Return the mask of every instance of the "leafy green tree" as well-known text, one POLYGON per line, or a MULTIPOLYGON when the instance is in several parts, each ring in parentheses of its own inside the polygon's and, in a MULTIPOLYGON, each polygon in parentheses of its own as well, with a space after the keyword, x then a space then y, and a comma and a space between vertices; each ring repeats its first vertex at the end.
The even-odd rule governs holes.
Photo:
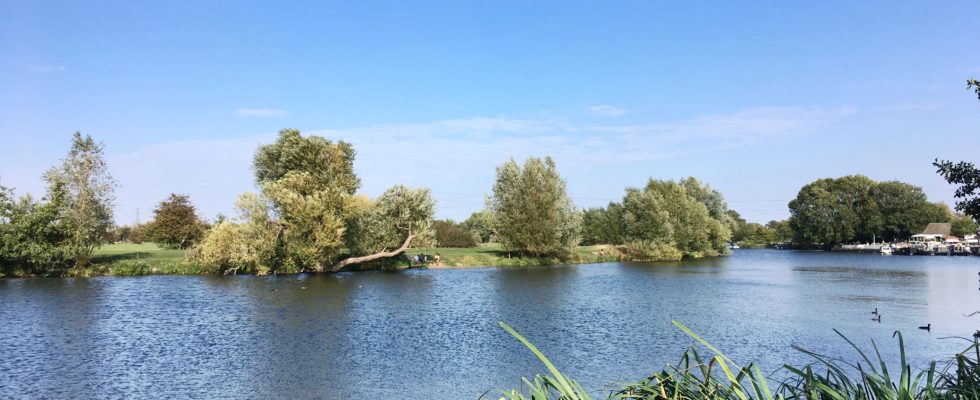
POLYGON ((348 266, 397 256, 411 246, 431 243, 434 239, 431 224, 434 202, 428 189, 412 189, 401 186, 392 187, 374 201, 365 201, 354 196, 361 183, 353 171, 354 149, 350 144, 342 141, 335 143, 318 136, 303 137, 298 130, 283 129, 274 143, 259 148, 252 164, 263 196, 270 203, 270 214, 276 216, 277 235, 274 267, 285 270, 338 271, 348 266))
POLYGON ((29 195, 25 195, 15 202, 11 201, 10 191, 2 206, 3 221, 0 225, 0 259, 5 270, 9 271, 14 268, 20 268, 29 273, 58 275, 71 265, 70 253, 64 243, 69 239, 69 234, 59 222, 62 197, 60 192, 54 191, 48 194, 53 197, 37 202, 29 195))
POLYGON ((329 267, 329 271, 337 272, 352 264, 388 262, 394 257, 413 247, 435 247, 436 237, 432 225, 435 206, 435 202, 428 188, 413 189, 401 185, 397 185, 385 191, 378 199, 362 204, 348 222, 347 246, 352 256, 341 260, 329 267))
MULTIPOLYGON (((188 253, 190 257, 202 263, 208 272, 238 273, 237 272, 262 274, 280 270, 282 255, 278 253, 281 248, 281 227, 271 218, 269 201, 254 193, 246 193, 239 196, 236 202, 238 216, 235 220, 227 219, 218 223, 208 231, 201 244, 188 253)), ((295 270, 283 270, 283 272, 298 272, 295 270)))
POLYGON ((790 222, 796 243, 806 246, 819 245, 827 249, 836 244, 880 240, 892 241, 907 238, 912 234, 920 232, 925 225, 931 222, 950 222, 953 216, 946 205, 929 202, 920 188, 900 182, 876 182, 864 176, 856 175, 837 178, 820 179, 803 187, 793 201, 789 204, 791 215, 790 222))
POLYGON ((622 237, 628 255, 634 260, 641 261, 674 260, 684 257, 699 257, 719 255, 727 252, 726 245, 731 239, 730 226, 733 220, 721 194, 693 178, 677 182, 650 179, 644 188, 627 188, 623 200, 620 220, 622 237))
MULTIPOLYGON (((682 252, 685 257, 691 257, 695 258, 720 255, 726 252, 726 244, 730 241, 731 232, 726 223, 719 219, 713 218, 707 205, 703 202, 704 198, 696 193, 697 189, 689 191, 687 182, 691 182, 693 178, 679 182, 650 180, 645 188, 646 192, 656 192, 662 200, 661 206, 668 216, 668 222, 672 227, 672 241, 675 247, 682 252)), ((726 218, 727 214, 723 207, 715 211, 719 218, 726 218)))
POLYGON ((794 233, 794 241, 805 246, 818 245, 829 248, 836 244, 854 240, 858 217, 852 208, 844 206, 836 193, 832 179, 821 179, 802 187, 796 198, 789 203, 791 216, 789 221, 794 233))
POLYGON ((786 220, 772 220, 767 223, 766 226, 772 233, 772 239, 771 243, 785 243, 793 241, 793 231, 788 221, 786 220))
POLYGON ((584 210, 582 216, 582 244, 588 245, 601 244, 622 244, 622 217, 623 209, 620 204, 611 202, 606 208, 592 208, 584 210))
POLYGON ((554 161, 548 156, 543 160, 532 157, 527 159, 522 168, 513 159, 497 167, 496 180, 493 187, 493 195, 489 200, 489 207, 495 216, 495 230, 501 242, 506 249, 536 256, 568 256, 578 243, 581 226, 581 215, 576 211, 573 203, 567 194, 565 182, 558 174, 554 161))
MULTIPOLYGON (((952 161, 935 159, 933 165, 937 168, 937 172, 950 184, 958 185, 954 196, 959 199, 956 204, 956 210, 960 211, 973 218, 974 222, 980 224, 980 170, 975 167, 973 163, 963 161, 954 164, 952 161)), ((973 79, 968 79, 966 90, 974 90, 980 100, 980 81, 973 79)))
POLYGON ((206 229, 206 224, 197 216, 195 208, 187 195, 171 194, 169 198, 161 202, 154 211, 154 220, 148 225, 148 239, 162 246, 167 247, 185 249, 190 247, 201 239, 206 229))
POLYGON ((83 137, 79 132, 75 132, 70 151, 60 166, 51 169, 44 175, 49 185, 49 197, 63 196, 62 206, 59 210, 58 220, 69 234, 66 244, 68 250, 75 262, 75 267, 83 267, 87 265, 94 249, 104 243, 107 231, 113 226, 112 216, 115 182, 109 173, 107 165, 103 157, 103 146, 97 143, 88 135, 83 137))
POLYGON ((882 226, 878 237, 885 241, 893 241, 907 239, 912 235, 920 232, 929 222, 942 222, 933 219, 935 212, 921 188, 898 181, 889 181, 879 183, 872 192, 882 218, 882 226))
POLYGON ((275 143, 259 147, 252 165, 263 196, 271 201, 272 207, 283 229, 284 259, 280 260, 286 270, 298 270, 305 269, 322 270, 338 258, 344 241, 345 224, 351 208, 352 197, 361 183, 353 172, 354 148, 349 144, 342 141, 335 143, 318 136, 302 137, 298 130, 282 129, 275 143))
POLYGON ((438 220, 433 222, 433 228, 435 232, 436 240, 439 247, 469 248, 477 246, 477 241, 478 235, 469 230, 464 224, 456 223, 455 221, 447 219, 448 220, 438 220))
POLYGON ((495 234, 494 227, 495 223, 492 211, 488 210, 481 210, 470 215, 463 223, 468 229, 478 235, 481 243, 488 243, 495 240, 495 234))
POLYGON ((726 213, 730 221, 732 221, 731 227, 732 233, 731 239, 733 243, 738 243, 747 239, 750 235, 747 221, 739 215, 741 214, 734 210, 728 210, 726 213))
MULTIPOLYGON (((973 163, 965 162, 954 163, 946 160, 937 160, 932 164, 937 168, 937 172, 950 184, 959 185, 956 190, 954 196, 958 199, 956 203, 956 210, 964 213, 973 218, 974 222, 980 223, 980 170, 975 167, 973 163)), ((980 91, 980 85, 978 85, 976 90, 980 91)))
POLYGON ((962 238, 967 235, 973 235, 977 234, 978 226, 971 218, 961 214, 955 216, 952 222, 952 235, 962 238))

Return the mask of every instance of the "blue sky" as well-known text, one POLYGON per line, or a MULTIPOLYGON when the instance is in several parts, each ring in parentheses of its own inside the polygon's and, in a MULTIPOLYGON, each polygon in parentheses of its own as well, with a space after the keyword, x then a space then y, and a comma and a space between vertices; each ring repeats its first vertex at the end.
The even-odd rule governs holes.
POLYGON ((172 192, 188 194, 205 217, 231 212, 236 194, 254 189, 249 163, 256 147, 274 140, 276 130, 288 127, 354 143, 363 193, 374 197, 395 183, 430 187, 438 201, 438 217, 461 219, 481 208, 493 181, 494 167, 510 158, 553 155, 579 207, 599 206, 621 198, 625 187, 643 185, 648 178, 673 179, 694 175, 724 192, 731 207, 753 222, 787 218, 787 205, 802 185, 818 178, 862 173, 878 180, 900 180, 921 186, 932 200, 953 203, 952 190, 929 165, 934 158, 976 161, 980 101, 965 89, 965 79, 980 76, 980 31, 970 2, 620 2, 287 2, 60 2, 0 0, 0 183, 22 193, 43 194, 42 172, 66 154, 72 132, 79 130, 104 143, 112 174, 118 180, 116 221, 133 222, 138 207, 145 221, 155 204, 172 192))

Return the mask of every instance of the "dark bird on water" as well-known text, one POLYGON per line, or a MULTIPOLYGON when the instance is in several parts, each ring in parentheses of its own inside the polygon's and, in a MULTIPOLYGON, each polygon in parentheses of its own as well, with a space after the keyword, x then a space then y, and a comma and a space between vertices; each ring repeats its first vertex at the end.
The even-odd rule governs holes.
POLYGON ((879 322, 880 324, 881 320, 881 315, 876 316, 878 317, 873 317, 872 320, 875 321, 879 322))
POLYGON ((931 330, 931 323, 924 326, 920 326, 919 329, 926 330, 928 331, 931 330))
POLYGON ((878 315, 878 310, 876 306, 875 309, 872 313, 872 315, 878 315))

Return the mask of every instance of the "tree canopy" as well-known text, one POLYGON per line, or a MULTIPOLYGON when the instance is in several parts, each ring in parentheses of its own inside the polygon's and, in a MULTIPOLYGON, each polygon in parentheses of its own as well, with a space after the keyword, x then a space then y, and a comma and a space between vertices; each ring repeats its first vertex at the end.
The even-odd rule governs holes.
POLYGON ((413 245, 425 245, 433 240, 431 225, 435 202, 428 189, 413 189, 398 185, 373 200, 354 195, 361 184, 353 169, 355 151, 348 142, 334 142, 318 136, 303 137, 297 129, 283 129, 275 142, 261 147, 256 151, 253 167, 260 194, 246 194, 239 199, 239 216, 238 220, 219 223, 208 235, 198 252, 199 258, 219 268, 256 268, 274 271, 338 271, 348 266, 397 256, 413 245))
POLYGON ((723 254, 727 251, 726 244, 731 240, 732 228, 736 223, 721 193, 694 178, 690 177, 676 182, 650 179, 643 188, 627 188, 622 201, 610 203, 606 208, 592 208, 585 211, 583 218, 583 230, 585 239, 591 243, 624 244, 624 249, 630 258, 639 261, 675 260, 685 257, 699 257, 723 254))
POLYGON ((109 230, 113 225, 113 213, 115 182, 109 173, 107 165, 103 157, 103 146, 97 143, 88 135, 82 136, 80 132, 75 132, 69 152, 60 165, 52 168, 44 175, 49 185, 47 197, 58 204, 58 218, 68 235, 65 245, 67 251, 73 258, 78 268, 87 265, 94 249, 105 242, 109 230))
POLYGON ((918 232, 931 222, 949 222, 953 216, 944 205, 929 202, 921 188, 897 181, 877 182, 861 175, 853 175, 837 178, 820 179, 802 187, 796 198, 789 203, 791 216, 789 222, 794 234, 795 242, 804 246, 820 245, 826 249, 838 244, 879 240, 891 241, 905 239, 918 232))
POLYGON ((187 195, 171 194, 168 199, 161 201, 154 210, 154 219, 149 225, 147 235, 149 240, 166 247, 185 249, 199 242, 206 229, 206 224, 197 216, 195 208, 187 195))
POLYGON ((954 163, 946 160, 940 161, 938 159, 932 164, 937 167, 937 172, 946 180, 951 184, 958 185, 954 195, 958 199, 956 203, 956 209, 972 217, 976 223, 980 223, 980 171, 975 167, 973 163, 965 162, 954 163))
POLYGON ((489 207, 495 218, 495 231, 500 241, 506 249, 536 256, 556 256, 561 257, 569 255, 578 243, 581 224, 581 217, 567 193, 565 182, 557 172, 555 162, 549 157, 543 159, 532 157, 527 159, 522 167, 513 159, 497 167, 496 180, 493 186, 493 195, 489 200, 489 207))

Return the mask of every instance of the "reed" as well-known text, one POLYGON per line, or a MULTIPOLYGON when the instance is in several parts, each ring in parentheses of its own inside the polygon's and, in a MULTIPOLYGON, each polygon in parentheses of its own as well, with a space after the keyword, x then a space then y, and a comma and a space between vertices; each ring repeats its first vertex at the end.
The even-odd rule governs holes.
MULTIPOLYGON (((619 390, 609 394, 608 399, 650 400, 655 399, 769 400, 812 399, 844 400, 849 399, 871 400, 884 399, 906 400, 921 399, 980 399, 980 349, 975 338, 967 349, 955 355, 940 370, 933 361, 927 369, 915 371, 907 362, 904 339, 899 331, 892 336, 897 338, 900 357, 897 371, 890 371, 876 344, 872 340, 873 355, 871 356, 838 331, 834 331, 855 350, 858 362, 853 363, 839 360, 794 346, 794 349, 810 356, 814 361, 804 366, 783 365, 783 380, 772 382, 755 363, 740 366, 704 339, 679 322, 673 321, 676 326, 710 352, 706 358, 693 347, 684 352, 679 362, 636 382, 625 385, 619 390)), ((530 342, 502 321, 501 326, 534 353, 545 365, 549 374, 522 379, 524 390, 503 391, 504 398, 512 400, 589 399, 589 392, 572 379, 562 373, 530 342)))

